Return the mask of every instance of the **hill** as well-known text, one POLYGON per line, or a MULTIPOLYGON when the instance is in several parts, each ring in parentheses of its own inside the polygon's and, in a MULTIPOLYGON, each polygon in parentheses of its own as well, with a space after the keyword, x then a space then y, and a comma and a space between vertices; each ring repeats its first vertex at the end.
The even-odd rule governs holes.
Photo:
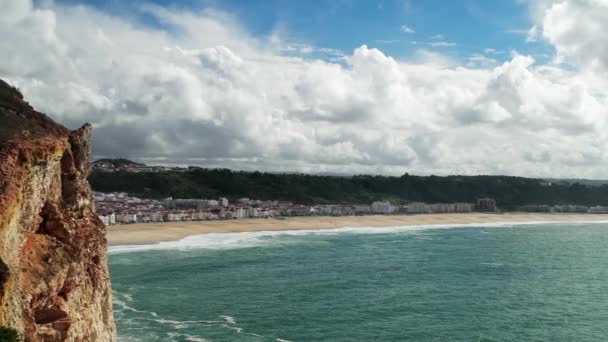
POLYGON ((400 177, 360 175, 348 177, 233 171, 226 169, 212 169, 191 168, 178 171, 150 172, 128 172, 120 171, 111 173, 93 172, 89 178, 94 190, 103 192, 124 191, 136 196, 152 198, 174 197, 179 198, 212 198, 223 196, 233 199, 243 197, 291 201, 301 203, 369 203, 375 200, 389 200, 394 203, 404 203, 410 201, 421 201, 429 203, 452 202, 472 202, 481 197, 494 197, 503 209, 512 209, 522 205, 535 204, 550 204, 608 205, 608 185, 590 186, 578 183, 554 183, 539 179, 504 176, 414 176, 406 174, 400 177))

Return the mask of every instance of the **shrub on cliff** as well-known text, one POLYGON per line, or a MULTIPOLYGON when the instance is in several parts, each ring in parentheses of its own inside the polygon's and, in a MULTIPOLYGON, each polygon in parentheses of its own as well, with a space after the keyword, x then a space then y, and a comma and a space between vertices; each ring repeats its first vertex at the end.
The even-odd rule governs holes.
POLYGON ((0 342, 17 342, 21 341, 21 339, 17 331, 14 329, 6 327, 0 326, 0 342))

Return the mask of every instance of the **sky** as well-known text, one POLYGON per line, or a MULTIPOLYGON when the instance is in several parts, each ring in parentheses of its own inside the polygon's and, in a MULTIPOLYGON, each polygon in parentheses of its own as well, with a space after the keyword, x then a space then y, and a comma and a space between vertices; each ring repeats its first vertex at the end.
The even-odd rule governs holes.
POLYGON ((97 0, 0 0, 0 78, 18 86, 32 105, 73 130, 88 121, 94 125, 93 157, 124 157, 152 164, 174 164, 281 172, 402 175, 499 174, 519 176, 608 179, 608 46, 603 35, 608 29, 608 0, 373 0, 239 0, 143 1, 97 0))

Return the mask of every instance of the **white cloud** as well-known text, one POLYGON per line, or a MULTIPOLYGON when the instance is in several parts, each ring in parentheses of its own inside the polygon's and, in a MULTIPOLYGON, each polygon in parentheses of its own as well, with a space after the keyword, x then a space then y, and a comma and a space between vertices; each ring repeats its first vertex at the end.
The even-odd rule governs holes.
POLYGON ((391 44, 400 42, 400 40, 389 40, 379 39, 374 41, 377 43, 386 44, 391 44))
POLYGON ((438 42, 430 42, 427 44, 433 47, 449 47, 456 46, 457 44, 453 42, 440 41, 438 42))
POLYGON ((27 15, 28 15, 32 8, 32 4, 31 0, 25 0, 21 1, 4 1, 0 2, 0 22, 3 22, 5 24, 11 24, 17 22, 21 20, 27 15))
POLYGON ((486 48, 483 50, 485 54, 490 55, 498 55, 503 54, 506 52, 502 50, 497 50, 493 48, 486 48))
POLYGON ((608 47, 604 38, 608 23, 608 0, 565 0, 559 1, 537 0, 531 4, 536 24, 537 35, 541 36, 557 50, 556 58, 558 62, 565 61, 574 63, 581 68, 589 68, 607 71, 608 67, 608 47))
POLYGON ((406 25, 402 25, 400 28, 400 31, 403 33, 411 34, 415 33, 415 30, 406 25))
POLYGON ((473 54, 467 58, 467 66, 470 67, 485 67, 483 68, 491 67, 495 66, 497 62, 495 59, 487 57, 483 55, 478 53, 473 54))
POLYGON ((537 42, 540 36, 541 36, 541 32, 539 31, 539 27, 535 25, 531 27, 526 29, 510 29, 505 31, 505 32, 518 35, 525 36, 525 41, 528 43, 532 43, 537 42))
POLYGON ((458 64, 456 61, 449 57, 437 52, 429 50, 423 49, 417 49, 414 54, 412 62, 427 65, 432 65, 436 67, 443 68, 448 68, 457 66, 458 64))
POLYGON ((272 41, 275 43, 277 51, 283 52, 301 54, 307 55, 314 54, 326 56, 341 57, 345 54, 341 50, 328 48, 319 48, 308 44, 294 43, 288 43, 272 41))
POLYGON ((535 25, 534 24, 528 31, 526 35, 526 42, 535 42, 537 41, 540 34, 538 27, 535 25))
MULTIPOLYGON (((539 64, 532 57, 513 54, 510 60, 501 64, 479 53, 460 63, 434 51, 418 50, 412 60, 398 60, 381 51, 364 45, 346 53, 282 38, 281 34, 254 38, 230 14, 209 10, 192 13, 152 6, 142 8, 163 26, 150 27, 84 6, 52 5, 47 9, 32 8, 30 2, 2 2, 0 13, 0 49, 3 53, 0 76, 20 87, 33 105, 73 128, 89 120, 95 127, 93 148, 96 155, 132 157, 244 169, 356 173, 508 174, 539 176, 604 177, 608 161, 604 147, 608 144, 608 103, 605 47, 599 43, 607 24, 600 15, 587 12, 592 0, 578 0, 546 5, 535 20, 544 40, 555 47, 559 58, 577 63, 575 68, 561 68, 557 63, 539 64), (592 26, 583 25, 586 14, 592 26)), ((598 13, 602 12, 600 0, 596 0, 598 13)))

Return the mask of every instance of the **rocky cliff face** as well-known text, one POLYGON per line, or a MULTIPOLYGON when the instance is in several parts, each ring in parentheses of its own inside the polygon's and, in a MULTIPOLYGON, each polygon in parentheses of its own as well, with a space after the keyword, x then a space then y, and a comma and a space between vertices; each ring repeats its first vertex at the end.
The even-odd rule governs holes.
POLYGON ((112 314, 110 285, 107 266, 105 229, 94 213, 91 191, 86 179, 89 171, 91 125, 86 125, 75 131, 70 131, 52 121, 47 116, 32 109, 17 90, 0 80, 0 325, 12 327, 21 332, 26 341, 115 341, 115 330, 112 314))

